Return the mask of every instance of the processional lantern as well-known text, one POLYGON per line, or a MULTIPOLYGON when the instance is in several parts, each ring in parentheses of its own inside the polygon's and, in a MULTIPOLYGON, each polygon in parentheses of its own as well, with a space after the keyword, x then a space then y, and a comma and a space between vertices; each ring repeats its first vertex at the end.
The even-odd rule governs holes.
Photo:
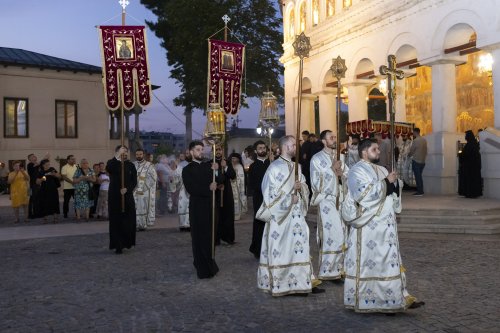
POLYGON ((207 121, 205 129, 205 136, 209 141, 213 141, 213 144, 220 144, 224 141, 225 133, 225 125, 226 121, 225 116, 224 109, 220 107, 219 103, 210 103, 209 108, 207 112, 207 121))
POLYGON ((272 135, 275 129, 279 124, 280 120, 278 112, 278 108, 277 99, 271 91, 266 91, 261 99, 261 109, 259 115, 258 125, 257 129, 257 133, 269 137, 269 147, 271 150, 272 140, 272 135))

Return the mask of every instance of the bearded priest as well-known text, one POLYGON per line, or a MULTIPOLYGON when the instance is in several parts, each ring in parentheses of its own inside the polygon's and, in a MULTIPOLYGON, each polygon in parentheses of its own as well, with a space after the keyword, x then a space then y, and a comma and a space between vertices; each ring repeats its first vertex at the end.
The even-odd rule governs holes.
POLYGON ((341 280, 343 276, 343 267, 345 243, 347 233, 347 229, 341 218, 340 213, 336 206, 337 196, 340 203, 344 197, 344 186, 346 183, 348 168, 344 162, 335 159, 337 139, 331 130, 324 130, 320 135, 320 139, 324 145, 323 149, 312 157, 310 165, 312 195, 311 202, 311 206, 318 206, 317 238, 319 251, 319 267, 318 278, 321 280, 341 280), (339 185, 339 177, 343 179, 339 185))
POLYGON ((376 141, 366 139, 359 144, 358 150, 361 160, 350 169, 348 176, 348 193, 342 207, 342 215, 346 223, 352 228, 348 238, 345 262, 346 277, 344 287, 344 305, 348 308, 353 309, 357 312, 381 312, 392 313, 422 306, 425 302, 419 302, 407 292, 405 269, 402 264, 399 245, 396 217, 396 213, 401 213, 401 196, 402 182, 398 179, 395 171, 388 173, 385 167, 376 165, 379 159, 380 153, 379 147, 376 141))
POLYGON ((133 162, 137 172, 137 187, 133 191, 136 209, 136 222, 137 230, 142 231, 146 230, 150 226, 154 225, 155 219, 155 202, 157 179, 157 173, 153 164, 145 159, 144 149, 137 149, 135 153, 136 161, 133 162))
POLYGON ((285 136, 280 139, 279 144, 281 156, 269 165, 262 182, 263 203, 256 215, 258 219, 266 221, 262 242, 260 261, 257 279, 259 288, 276 296, 289 295, 293 294, 306 296, 311 292, 315 293, 324 292, 323 289, 313 288, 313 274, 310 256, 309 237, 309 229, 305 219, 308 207, 309 192, 303 174, 299 171, 299 180, 295 180, 294 172, 295 166, 292 160, 296 152, 296 142, 294 136, 285 136))

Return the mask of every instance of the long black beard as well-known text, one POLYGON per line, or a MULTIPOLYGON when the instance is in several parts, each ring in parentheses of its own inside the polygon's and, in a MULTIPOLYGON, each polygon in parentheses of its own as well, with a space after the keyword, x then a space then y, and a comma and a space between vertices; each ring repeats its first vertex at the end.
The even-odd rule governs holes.
POLYGON ((139 162, 145 161, 144 160, 144 158, 139 158, 141 159, 137 158, 135 159, 139 162))
POLYGON ((266 157, 267 156, 267 152, 262 152, 264 153, 258 153, 256 154, 260 157, 266 157))
POLYGON ((376 159, 369 159, 370 162, 374 164, 377 164, 380 160, 380 158, 376 159))

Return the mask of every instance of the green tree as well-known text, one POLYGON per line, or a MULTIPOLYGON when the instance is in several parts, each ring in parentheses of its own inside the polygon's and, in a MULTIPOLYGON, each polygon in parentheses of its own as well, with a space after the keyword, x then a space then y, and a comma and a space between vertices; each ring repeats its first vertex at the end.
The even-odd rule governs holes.
POLYGON ((155 148, 154 152, 154 156, 156 157, 160 155, 164 155, 168 156, 173 154, 174 150, 172 146, 163 142, 162 142, 155 148))
MULTIPOLYGON (((148 26, 162 42, 162 46, 166 49, 167 63, 172 68, 170 75, 181 87, 181 94, 173 100, 175 105, 184 107, 186 119, 186 140, 191 141, 192 125, 191 120, 193 109, 205 109, 207 98, 207 77, 208 37, 224 26, 222 18, 226 13, 231 19, 228 26, 234 32, 234 36, 228 35, 228 41, 237 41, 236 37, 246 45, 246 97, 260 97, 268 87, 282 102, 284 93, 280 81, 280 77, 283 73, 283 68, 279 60, 282 53, 282 44, 281 20, 278 16, 273 0, 141 0, 142 4, 157 16, 157 22, 147 22, 148 26)), ((223 32, 215 37, 223 39, 223 32)))

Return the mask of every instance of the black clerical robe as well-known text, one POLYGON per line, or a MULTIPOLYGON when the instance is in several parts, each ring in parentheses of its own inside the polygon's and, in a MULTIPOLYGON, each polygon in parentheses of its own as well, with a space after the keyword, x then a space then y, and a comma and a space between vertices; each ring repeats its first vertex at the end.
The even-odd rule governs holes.
POLYGON ((227 164, 227 170, 221 167, 221 159, 216 159, 219 166, 220 178, 224 187, 222 196, 220 188, 216 192, 217 205, 218 209, 216 228, 217 229, 216 236, 216 244, 219 244, 221 240, 230 244, 234 243, 235 239, 234 216, 234 201, 231 180, 236 178, 236 173, 230 161, 227 164), (221 197, 223 201, 222 208, 220 203, 221 197))
MULTIPOLYGON (((208 278, 212 277, 217 273, 219 269, 212 255, 213 242, 212 223, 212 192, 209 187, 213 179, 213 171, 209 162, 200 162, 193 161, 183 168, 182 173, 183 184, 190 196, 189 205, 190 230, 192 240, 193 262, 199 278, 208 278)), ((220 175, 216 180, 220 181, 220 175)))
POLYGON ((478 143, 474 141, 467 142, 459 156, 459 195, 462 195, 468 198, 476 198, 482 195, 481 161, 480 149, 478 143))
POLYGON ((108 194, 108 207, 110 242, 109 249, 121 250, 124 248, 130 248, 135 245, 136 237, 136 213, 133 192, 137 184, 137 173, 134 164, 128 160, 124 161, 124 184, 127 191, 125 195, 125 211, 122 213, 122 196, 120 192, 121 186, 121 162, 115 158, 107 161, 106 169, 109 174, 110 180, 108 194))
POLYGON ((252 242, 249 249, 250 252, 253 253, 256 258, 260 257, 262 238, 265 226, 265 222, 259 220, 254 217, 262 204, 263 200, 263 196, 261 187, 262 181, 266 171, 270 164, 270 162, 267 158, 263 161, 257 158, 255 162, 251 164, 248 172, 249 186, 253 193, 252 199, 253 199, 254 218, 253 225, 252 242))

